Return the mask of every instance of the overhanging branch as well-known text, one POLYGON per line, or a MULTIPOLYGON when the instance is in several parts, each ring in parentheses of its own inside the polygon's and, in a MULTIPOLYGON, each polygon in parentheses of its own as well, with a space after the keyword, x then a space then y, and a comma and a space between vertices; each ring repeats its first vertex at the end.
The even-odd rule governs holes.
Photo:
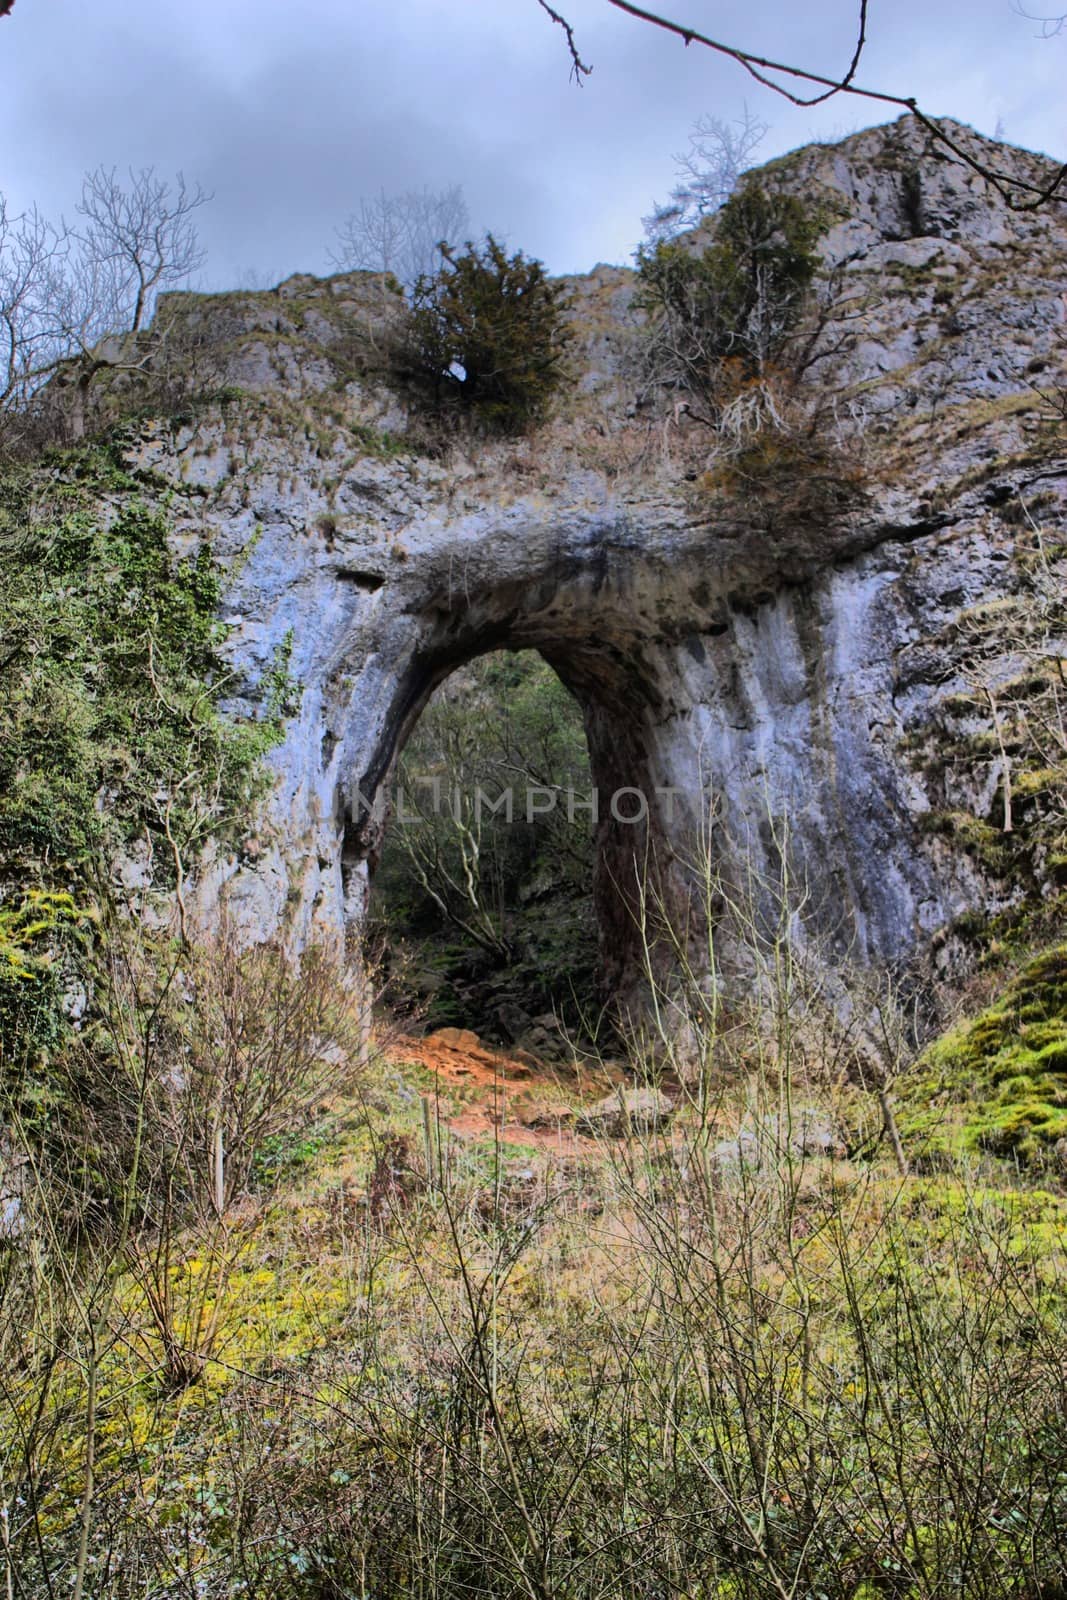
POLYGON ((571 74, 576 84, 581 87, 583 77, 590 75, 593 67, 584 63, 580 56, 571 24, 544 0, 538 0, 539 4, 552 21, 562 28, 566 36, 567 44, 572 64, 571 74))
MULTIPOLYGON (((833 77, 734 46, 628 0, 606 0, 613 8, 681 39, 686 46, 697 44, 736 63, 759 83, 796 106, 811 108, 841 93, 911 113, 938 144, 991 185, 1016 210, 1032 210, 1052 200, 1067 201, 1067 164, 1062 165, 1045 183, 1028 180, 979 159, 945 131, 937 119, 920 109, 915 97, 866 88, 855 81, 865 46, 869 0, 859 0, 856 42, 848 68, 841 77, 833 77), (805 85, 815 92, 806 93, 798 86, 805 85)), ((578 50, 571 26, 542 0, 537 2, 566 30, 573 63, 578 61, 578 50)))

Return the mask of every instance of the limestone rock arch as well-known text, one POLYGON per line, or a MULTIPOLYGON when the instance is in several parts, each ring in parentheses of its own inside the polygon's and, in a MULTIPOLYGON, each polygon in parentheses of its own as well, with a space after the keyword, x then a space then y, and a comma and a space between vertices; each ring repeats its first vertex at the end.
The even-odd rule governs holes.
POLYGON ((613 582, 601 562, 563 573, 490 583, 474 593, 435 595, 423 609, 409 647, 396 663, 393 693, 361 769, 346 775, 339 767, 338 813, 344 818, 341 857, 348 922, 361 922, 368 878, 390 820, 387 796, 397 759, 432 694, 454 670, 483 654, 498 650, 534 650, 549 664, 581 706, 594 792, 577 798, 579 805, 595 806, 593 895, 600 937, 602 982, 610 994, 632 981, 642 962, 638 877, 657 900, 679 898, 682 876, 678 860, 681 833, 698 801, 696 794, 671 789, 656 736, 667 715, 662 663, 633 615, 626 615, 620 576, 613 582))
MULTIPOLYGON (((728 876, 773 883, 785 853, 804 906, 796 931, 824 963, 898 969, 943 952, 959 914, 999 905, 1005 891, 939 816, 992 814, 997 772, 931 761, 925 745, 966 677, 967 618, 988 604, 1025 607, 1029 529, 1012 508, 1040 496, 1045 520, 1064 522, 1067 461, 1040 408, 1062 360, 1062 274, 1067 224, 1061 209, 1015 214, 966 167, 930 156, 925 130, 908 118, 773 162, 762 179, 808 197, 837 219, 823 238, 826 356, 805 381, 844 404, 863 457, 857 490, 815 502, 789 481, 769 495, 708 484, 708 435, 682 413, 643 406, 623 354, 632 330, 633 274, 605 266, 572 281, 576 382, 558 418, 528 441, 466 441, 438 455, 415 447, 404 402, 382 378, 380 348, 397 300, 370 275, 291 279, 270 294, 176 297, 169 304, 241 399, 178 424, 144 428, 133 464, 169 486, 178 542, 209 550, 227 574, 223 611, 235 711, 255 715, 280 652, 299 689, 299 705, 270 759, 274 781, 266 816, 235 855, 205 863, 197 890, 200 916, 210 922, 222 898, 249 940, 284 935, 294 950, 358 925, 378 838, 358 802, 386 786, 399 749, 436 684, 460 663, 492 648, 537 648, 581 701, 597 787, 673 791, 678 802, 650 813, 649 841, 664 895, 687 914, 691 842, 714 801, 716 867, 728 876), (904 227, 901 196, 922 169, 923 233, 904 227), (1004 268, 1005 251, 1027 261, 1025 283, 1004 268)), ((632 924, 617 890, 642 839, 602 824, 595 891, 609 984, 622 992, 636 977, 632 924)), ((1041 160, 955 129, 987 158, 1035 171, 1041 160)), ((1016 672, 1009 628, 985 666, 1016 672)))

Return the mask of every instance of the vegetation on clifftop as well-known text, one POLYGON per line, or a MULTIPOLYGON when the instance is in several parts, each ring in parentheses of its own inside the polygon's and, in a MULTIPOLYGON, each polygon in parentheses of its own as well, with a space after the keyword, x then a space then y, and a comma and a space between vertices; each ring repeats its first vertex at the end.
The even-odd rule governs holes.
MULTIPOLYGON (((816 247, 832 218, 825 208, 764 186, 750 176, 731 194, 711 221, 710 242, 701 231, 639 250, 637 305, 647 316, 638 344, 638 370, 644 398, 672 403, 675 424, 683 415, 705 432, 707 448, 700 489, 773 525, 828 524, 861 495, 865 478, 856 430, 843 424, 835 396, 811 381, 817 362, 823 358, 836 276, 824 270, 816 247)), ((844 336, 839 328, 835 336, 840 351, 844 336)))
POLYGON ((638 253, 640 288, 638 303, 651 315, 653 351, 662 367, 673 366, 673 381, 713 408, 721 390, 725 363, 739 363, 743 378, 761 375, 782 355, 786 341, 796 324, 819 263, 814 247, 824 226, 819 215, 795 196, 770 192, 749 180, 724 203, 715 220, 713 242, 699 251, 692 240, 661 242, 638 253))
POLYGON ((443 250, 444 262, 438 273, 418 279, 406 336, 406 355, 413 378, 426 403, 442 416, 459 415, 488 434, 519 434, 544 418, 564 379, 564 361, 570 337, 564 318, 564 290, 549 278, 542 263, 518 251, 510 255, 490 233, 481 247, 469 243, 463 251, 443 250))

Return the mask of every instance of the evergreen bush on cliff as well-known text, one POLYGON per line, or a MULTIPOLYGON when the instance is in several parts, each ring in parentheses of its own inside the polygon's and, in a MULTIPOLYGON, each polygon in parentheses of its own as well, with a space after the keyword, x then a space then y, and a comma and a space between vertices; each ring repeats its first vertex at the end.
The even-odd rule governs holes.
POLYGON ((563 289, 548 278, 542 263, 517 251, 511 256, 490 233, 481 247, 469 243, 461 253, 442 246, 443 266, 434 276, 422 276, 415 287, 405 355, 413 381, 433 410, 440 415, 464 416, 485 433, 518 434, 543 419, 564 378, 568 340, 563 289))
POLYGON ((817 244, 829 215, 791 195, 768 191, 751 180, 729 198, 717 215, 711 245, 699 252, 693 238, 665 241, 639 252, 637 305, 647 316, 639 363, 646 397, 672 396, 676 424, 682 416, 708 430, 708 451, 700 481, 703 490, 735 500, 742 496, 769 524, 825 523, 853 504, 863 491, 865 472, 859 438, 847 412, 839 414, 834 392, 805 381, 825 350, 824 334, 834 297, 831 276, 816 294, 817 244))
POLYGON ((787 340, 796 324, 819 263, 814 249, 823 225, 818 215, 793 196, 770 193, 752 182, 731 196, 718 214, 714 242, 700 254, 684 241, 662 242, 638 253, 639 304, 649 315, 649 375, 654 381, 687 390, 715 409, 726 377, 746 379, 761 377, 782 360, 787 340))

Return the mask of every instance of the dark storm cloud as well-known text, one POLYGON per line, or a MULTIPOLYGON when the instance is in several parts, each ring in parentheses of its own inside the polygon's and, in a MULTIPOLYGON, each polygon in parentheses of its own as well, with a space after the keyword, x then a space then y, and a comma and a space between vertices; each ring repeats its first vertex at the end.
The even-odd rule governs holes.
MULTIPOLYGON (((817 111, 790 110, 725 63, 619 16, 600 0, 574 0, 567 8, 595 74, 581 91, 569 82, 563 40, 531 0, 398 0, 391 8, 314 0, 297 7, 274 0, 156 0, 150 8, 131 0, 25 0, 0 27, 0 184, 18 206, 36 199, 51 212, 71 208, 82 169, 100 162, 180 168, 216 193, 202 224, 214 284, 327 268, 332 229, 363 193, 462 181, 476 225, 493 228, 564 270, 626 257, 640 233, 640 216, 671 187, 672 159, 697 114, 739 115, 745 100, 772 126, 767 155, 820 134, 842 132, 892 113, 843 98, 817 111)), ((999 120, 1014 141, 1058 150, 1065 142, 1059 87, 1067 41, 1042 42, 1005 0, 944 0, 934 9, 921 0, 874 0, 865 79, 876 86, 919 95, 934 112, 951 112, 991 133, 999 120)), ((723 7, 689 0, 684 13, 700 26, 712 17, 737 40, 833 71, 848 57, 851 0, 827 0, 803 8, 780 0, 750 0, 723 18, 723 7)))

